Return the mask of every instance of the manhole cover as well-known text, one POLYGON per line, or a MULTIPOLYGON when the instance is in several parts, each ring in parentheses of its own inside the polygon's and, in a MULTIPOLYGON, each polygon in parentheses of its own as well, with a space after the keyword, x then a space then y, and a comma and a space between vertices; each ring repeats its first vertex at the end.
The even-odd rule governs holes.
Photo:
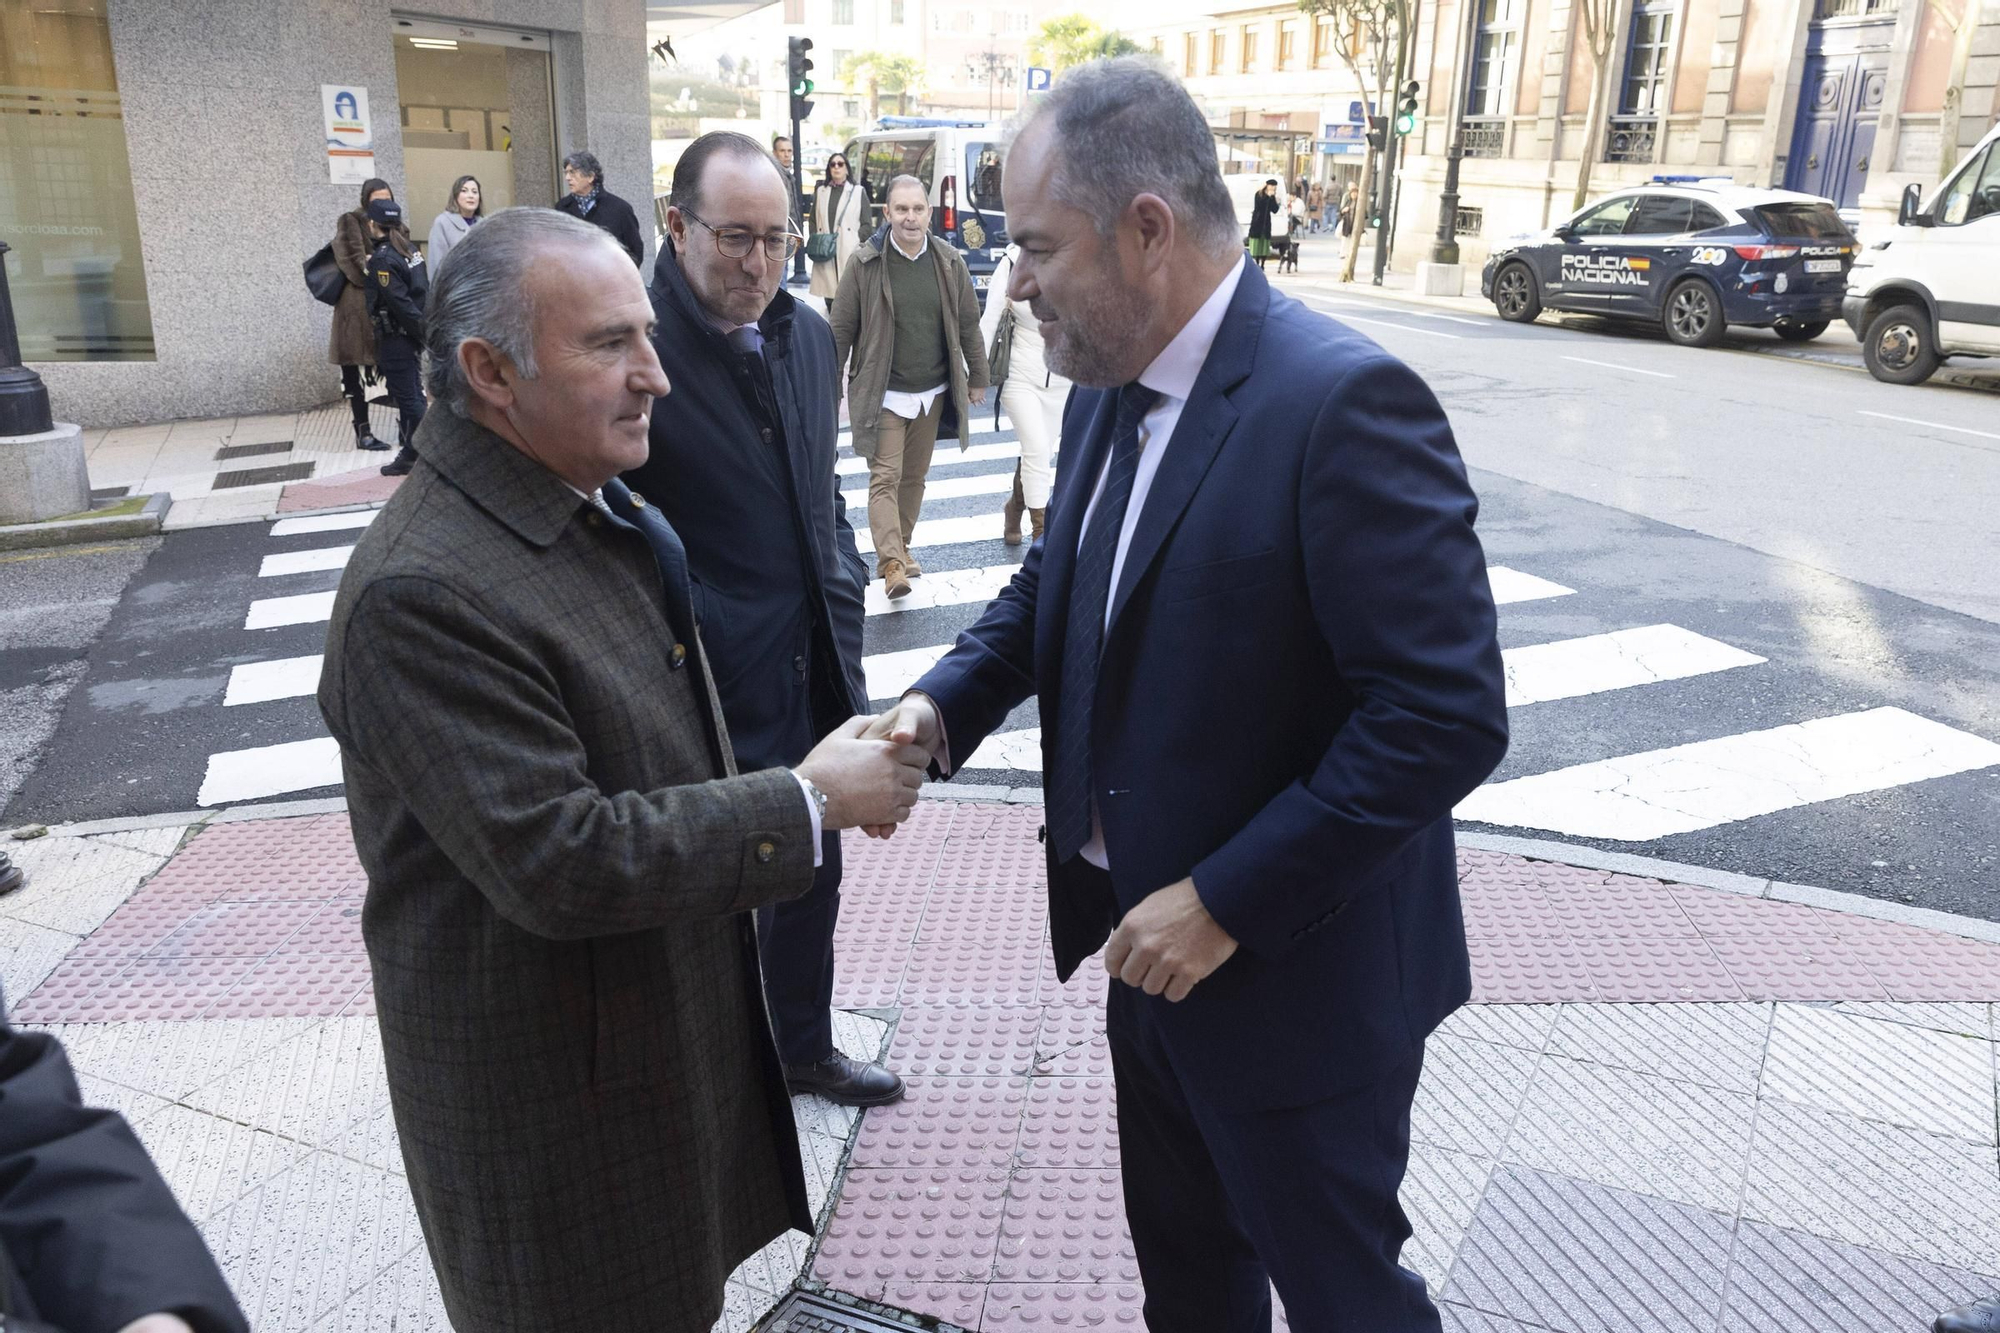
POLYGON ((912 1333, 925 1327, 923 1323, 899 1321, 870 1313, 809 1293, 793 1292, 757 1328, 756 1333, 912 1333))

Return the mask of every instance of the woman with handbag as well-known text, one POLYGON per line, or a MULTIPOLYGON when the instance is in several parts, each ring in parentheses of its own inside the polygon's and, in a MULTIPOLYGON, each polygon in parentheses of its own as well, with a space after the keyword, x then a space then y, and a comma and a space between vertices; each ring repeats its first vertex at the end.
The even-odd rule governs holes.
POLYGON ((996 387, 996 420, 1003 409, 1016 430, 1021 456, 1014 478, 1012 494, 1004 510, 1006 545, 1015 546, 1022 542, 1021 522, 1024 512, 1030 521, 1030 541, 1041 538, 1053 483, 1052 459, 1071 382, 1047 369, 1038 321, 1027 303, 1009 300, 1006 292, 1020 247, 1009 245, 990 276, 981 328, 992 379, 996 387))
POLYGON ((366 303, 366 268, 375 244, 369 232, 366 208, 371 200, 395 198, 387 181, 370 177, 361 187, 360 207, 339 217, 330 250, 346 283, 334 305, 328 360, 341 368, 342 394, 349 400, 358 450, 390 450, 391 445, 374 437, 370 427, 363 369, 368 367, 371 382, 376 358, 375 338, 366 303))
POLYGON ((867 210, 863 191, 851 181, 849 164, 843 153, 835 153, 828 158, 824 182, 815 190, 812 229, 807 242, 808 258, 813 262, 809 292, 830 303, 838 291, 839 280, 849 260, 861 242, 861 222, 867 210))

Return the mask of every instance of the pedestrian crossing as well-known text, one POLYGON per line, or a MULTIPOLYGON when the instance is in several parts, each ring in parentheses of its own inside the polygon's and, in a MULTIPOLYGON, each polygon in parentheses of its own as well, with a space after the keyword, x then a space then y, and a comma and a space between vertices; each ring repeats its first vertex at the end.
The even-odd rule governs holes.
MULTIPOLYGON (((1634 737, 1646 734, 1663 691, 1675 690, 1677 728, 1712 731, 1670 744, 1619 744, 1621 729, 1589 731, 1596 753, 1510 769, 1465 799, 1456 814, 1471 823, 1631 846, 1822 803, 2000 766, 2000 745, 1900 706, 1822 708, 1808 690, 1781 724, 1730 729, 1699 702, 1779 670, 1760 652, 1681 624, 1603 611, 1609 592, 1566 570, 1497 559, 1486 573, 1502 620, 1508 708, 1520 722, 1565 716, 1550 710, 1613 704, 1634 737), (1532 611, 1573 631, 1515 642, 1513 618, 1532 611)), ((910 549, 925 567, 909 595, 891 603, 878 580, 867 588, 863 667, 869 699, 879 708, 919 680, 1013 578, 1026 548, 1003 545, 1001 508, 1011 488, 1016 445, 989 430, 968 451, 940 450, 910 549)), ((230 715, 314 695, 322 664, 317 654, 259 652, 253 647, 268 635, 328 621, 335 596, 330 583, 378 510, 278 520, 268 533, 282 548, 262 554, 241 626, 253 649, 232 657, 220 707, 230 715)), ((325 735, 302 735, 273 744, 218 750, 209 756, 194 803, 205 806, 274 799, 339 787, 338 753, 325 735)), ((1039 786, 1042 735, 1032 701, 958 765, 969 783, 1039 786)), ((865 461, 843 452, 837 468, 861 553, 873 551, 865 516, 865 461)))

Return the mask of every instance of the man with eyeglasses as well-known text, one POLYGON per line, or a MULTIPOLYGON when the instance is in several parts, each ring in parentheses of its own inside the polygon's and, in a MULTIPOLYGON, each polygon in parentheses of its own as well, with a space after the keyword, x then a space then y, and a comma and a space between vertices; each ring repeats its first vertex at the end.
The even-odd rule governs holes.
POLYGON ((970 404, 983 402, 990 378, 980 326, 981 309, 966 263, 952 245, 929 245, 931 209, 927 187, 917 177, 902 175, 888 182, 884 207, 886 227, 856 251, 855 260, 842 277, 830 310, 837 366, 848 370, 847 386, 854 450, 870 462, 869 514, 878 571, 889 599, 907 596, 921 569, 908 547, 920 514, 933 450, 947 412, 955 413, 960 449, 970 445, 970 404))
MULTIPOLYGON (((859 555, 835 475, 838 401, 833 339, 824 318, 780 288, 789 261, 803 242, 791 219, 789 181, 772 155, 746 135, 722 130, 695 139, 677 163, 650 293, 657 324, 654 346, 672 385, 671 404, 652 416, 649 459, 624 477, 630 487, 663 512, 686 546, 695 607, 739 768, 795 765, 825 735, 866 706, 861 662, 866 566, 859 555)), ((773 1025, 791 1089, 855 1106, 880 1105, 902 1097, 903 1081, 882 1065, 848 1057, 834 1047, 831 1014, 841 864, 839 835, 827 834, 809 894, 759 912, 760 953, 773 1025)))

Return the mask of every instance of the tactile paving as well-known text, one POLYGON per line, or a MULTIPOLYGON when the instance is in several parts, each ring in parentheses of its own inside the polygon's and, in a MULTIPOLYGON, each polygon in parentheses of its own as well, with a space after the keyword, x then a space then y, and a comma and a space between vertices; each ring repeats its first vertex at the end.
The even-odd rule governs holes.
POLYGON ((911 947, 900 990, 901 1002, 907 1005, 952 1003, 992 1007, 1033 1006, 1037 1001, 1037 981, 1044 956, 1039 938, 1027 939, 920 944, 911 947))
POLYGON ((1747 1221, 1739 1224, 1728 1301, 1719 1325, 1719 1333, 1761 1333, 1794 1328, 1820 1333, 1884 1333, 1927 1328, 1934 1315, 1956 1305, 1995 1294, 1996 1277, 1914 1260, 1747 1221))
POLYGON ((1579 946, 1590 981, 1601 998, 1621 1002, 1717 1002, 1740 1001, 1748 998, 1730 970, 1724 966, 1703 937, 1632 937, 1600 935, 1579 946))
POLYGON ((1120 1173, 1116 1170, 1022 1170, 1009 1183, 994 1278, 996 1282, 1059 1283, 1138 1283, 1139 1274, 1125 1219, 1120 1173))
POLYGON ((814 1275, 838 1291, 895 1304, 887 1295, 897 1283, 983 1283, 989 1280, 1003 1222, 1006 1181, 1002 1172, 856 1170, 847 1173, 833 1219, 816 1258, 814 1275))
POLYGON ((1029 1087, 1017 1157, 1023 1168, 1069 1168, 1116 1167, 1119 1161, 1113 1083, 1107 1078, 1039 1077, 1029 1087))
POLYGON ((854 1168, 1004 1168, 1011 1163, 1020 1136, 1022 1112, 1029 1092, 1027 1079, 960 1079, 908 1078, 905 1098, 888 1106, 871 1109, 864 1118, 851 1161, 854 1168))
POLYGON ((1036 1036, 1042 1024, 1042 1010, 1036 1007, 999 1008, 987 1006, 945 1005, 904 1007, 889 1054, 889 1063, 904 1076, 1007 1078, 1029 1075, 1035 1068, 1036 1036))
POLYGON ((1043 823, 1042 811, 1035 807, 968 806, 954 825, 935 882, 940 887, 984 887, 1040 890, 1046 884, 1046 850, 1036 831, 1043 823))
POLYGON ((1143 1291, 1135 1284, 1066 1284, 995 1282, 989 1290, 980 1328, 988 1333, 1004 1333, 1011 1330, 1114 1330, 1143 1333, 1143 1291))
POLYGON ((217 902, 204 905, 183 924, 147 952, 152 957, 266 957, 285 945, 323 905, 317 901, 263 901, 255 902, 217 902))

